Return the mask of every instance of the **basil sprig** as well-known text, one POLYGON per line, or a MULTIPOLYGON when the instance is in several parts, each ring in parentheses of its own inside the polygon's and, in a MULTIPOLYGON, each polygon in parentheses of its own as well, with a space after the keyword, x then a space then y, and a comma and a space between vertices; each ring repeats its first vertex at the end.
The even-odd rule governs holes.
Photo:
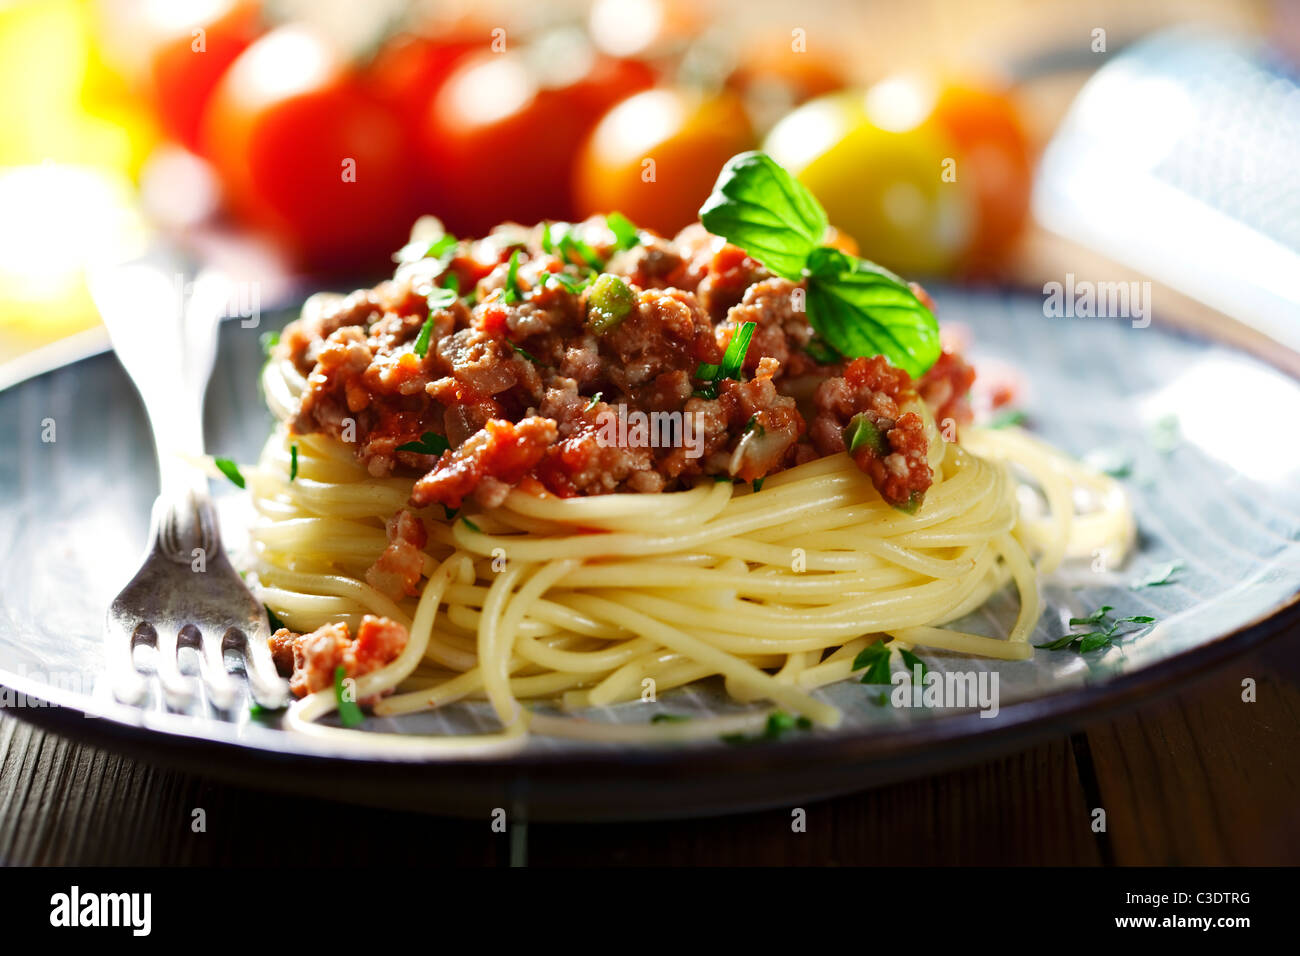
POLYGON ((733 157, 724 165, 713 191, 700 210, 700 220, 709 231, 740 247, 776 274, 792 280, 800 279, 809 255, 819 244, 828 226, 826 213, 813 195, 766 154, 759 152, 746 152, 733 157))
POLYGON ((846 358, 880 355, 917 378, 938 359, 940 348, 937 320, 901 278, 880 266, 822 244, 828 223, 825 211, 806 188, 763 152, 746 152, 733 157, 724 166, 712 193, 699 212, 702 224, 711 232, 739 247, 777 275, 794 281, 807 280, 807 319, 821 341, 846 358))

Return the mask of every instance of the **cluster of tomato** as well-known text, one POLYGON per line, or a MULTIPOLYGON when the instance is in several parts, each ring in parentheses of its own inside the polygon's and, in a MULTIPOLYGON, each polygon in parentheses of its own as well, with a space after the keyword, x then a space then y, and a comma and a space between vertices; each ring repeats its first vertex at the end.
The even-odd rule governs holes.
POLYGON ((229 207, 241 220, 275 236, 301 263, 315 267, 358 266, 391 253, 417 215, 432 212, 458 235, 479 235, 500 221, 572 220, 613 209, 668 236, 693 219, 726 158, 761 145, 814 189, 835 223, 857 238, 865 253, 903 272, 933 273, 988 264, 1012 241, 1026 214, 1030 171, 1028 146, 1012 103, 1000 94, 951 85, 910 116, 889 100, 890 84, 854 93, 837 69, 784 43, 740 57, 721 75, 687 83, 681 57, 615 55, 570 32, 522 44, 489 25, 394 35, 365 57, 345 56, 316 30, 297 23, 266 28, 255 0, 224 0, 206 5, 203 22, 177 22, 153 39, 148 74, 155 112, 166 133, 213 164, 229 207), (773 125, 757 105, 779 86, 786 114, 773 125))

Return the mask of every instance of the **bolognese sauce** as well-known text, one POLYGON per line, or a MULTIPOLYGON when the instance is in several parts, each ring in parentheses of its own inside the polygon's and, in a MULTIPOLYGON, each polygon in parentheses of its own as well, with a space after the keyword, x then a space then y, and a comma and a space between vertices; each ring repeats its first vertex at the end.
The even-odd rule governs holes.
MULTIPOLYGON (((298 433, 322 432, 355 443, 356 454, 372 475, 414 474, 410 506, 458 508, 467 500, 492 508, 519 485, 565 497, 622 492, 660 492, 686 487, 702 476, 751 482, 815 457, 847 451, 888 503, 915 509, 933 480, 930 449, 940 438, 934 422, 970 422, 968 394, 975 372, 950 351, 917 381, 879 356, 846 360, 817 346, 803 309, 803 284, 775 276, 744 252, 694 224, 671 240, 640 230, 631 244, 599 216, 577 224, 502 225, 482 240, 430 239, 427 254, 400 263, 392 279, 348 296, 315 296, 276 347, 307 380, 292 427, 298 433), (681 447, 612 446, 601 440, 600 422, 615 409, 685 415, 700 426, 696 455, 681 447), (728 348, 749 325, 740 362, 727 365, 728 348)), ((403 560, 414 536, 393 527, 388 591, 409 579, 403 560)))

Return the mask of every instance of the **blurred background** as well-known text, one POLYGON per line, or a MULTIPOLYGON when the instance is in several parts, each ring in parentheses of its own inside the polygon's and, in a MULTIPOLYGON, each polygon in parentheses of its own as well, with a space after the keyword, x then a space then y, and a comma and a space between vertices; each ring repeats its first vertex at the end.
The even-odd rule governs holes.
POLYGON ((668 236, 694 219, 725 158, 761 146, 803 179, 867 256, 912 278, 1034 288, 1064 276, 1154 279, 1190 322, 1253 330, 1295 347, 1300 205, 1293 169, 1300 156, 1300 96, 1294 78, 1300 46, 1300 4, 1279 0, 1104 2, 879 0, 869 3, 694 0, 558 0, 536 3, 302 0, 0 0, 0 386, 106 344, 85 284, 88 271, 161 242, 258 290, 261 309, 289 304, 307 288, 367 285, 387 273, 416 216, 434 213, 457 235, 481 234, 500 221, 571 220, 614 209, 668 236))

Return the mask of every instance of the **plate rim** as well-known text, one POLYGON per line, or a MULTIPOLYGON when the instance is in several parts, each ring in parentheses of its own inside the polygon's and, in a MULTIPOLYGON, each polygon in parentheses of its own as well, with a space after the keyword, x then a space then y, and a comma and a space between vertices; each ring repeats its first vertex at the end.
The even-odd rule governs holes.
MULTIPOLYGON (((1300 624, 1300 584, 1290 596, 1266 612, 1216 637, 1132 672, 1003 705, 997 721, 984 721, 975 710, 955 713, 882 732, 852 731, 768 741, 757 747, 645 745, 604 752, 562 750, 479 756, 377 755, 314 747, 276 748, 253 740, 213 737, 202 731, 223 721, 147 713, 114 701, 100 714, 85 706, 87 698, 0 667, 0 685, 47 704, 3 708, 23 722, 143 760, 280 790, 304 792, 299 783, 322 779, 341 766, 382 774, 407 773, 406 789, 428 795, 431 775, 450 770, 503 784, 553 774, 581 772, 588 783, 608 780, 631 769, 649 773, 671 766, 689 770, 707 765, 710 778, 743 776, 776 767, 786 777, 829 764, 850 771, 813 798, 823 799, 925 772, 928 767, 965 765, 1029 740, 1114 713, 1146 693, 1166 694, 1222 662, 1261 645, 1300 624), (114 710, 190 723, 194 732, 113 718, 114 710), (969 744, 957 757, 949 745, 958 741, 969 744), (306 771, 286 783, 284 771, 306 771), (282 773, 265 776, 268 768, 278 768, 282 773)), ((687 805, 648 812, 544 813, 535 819, 639 819, 684 817, 762 809, 788 802, 773 795, 720 803, 703 810, 687 805)), ((1300 386, 1300 377, 1276 359, 1207 333, 1164 321, 1166 332, 1248 355, 1300 386)), ((0 388, 5 392, 99 357, 96 352, 0 388)), ((338 798, 381 806, 394 806, 393 801, 369 799, 360 791, 338 798)), ((1020 292, 1019 288, 1004 288, 999 294, 1020 292)))

